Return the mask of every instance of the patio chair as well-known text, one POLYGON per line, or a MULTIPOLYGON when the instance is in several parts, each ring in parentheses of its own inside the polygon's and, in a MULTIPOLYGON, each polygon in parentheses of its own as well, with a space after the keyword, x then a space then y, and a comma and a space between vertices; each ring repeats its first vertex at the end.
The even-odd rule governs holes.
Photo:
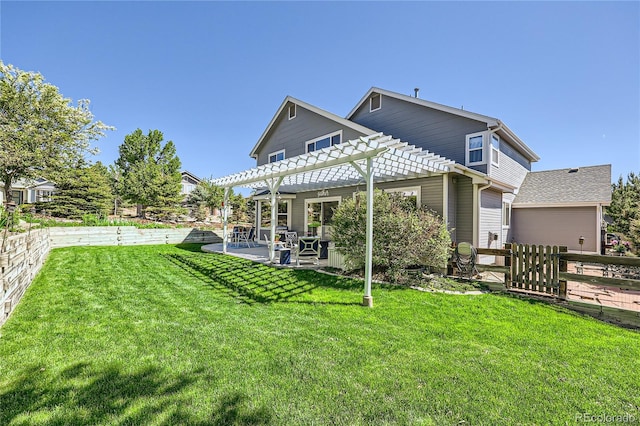
POLYGON ((289 231, 285 233, 285 246, 289 248, 294 248, 298 246, 298 237, 297 232, 293 231, 289 231))
POLYGON ((472 244, 465 242, 461 242, 456 247, 454 254, 454 261, 460 276, 466 276, 470 278, 479 274, 479 273, 476 267, 477 254, 477 250, 472 244))
POLYGON ((249 231, 245 230, 241 232, 238 233, 238 243, 242 242, 246 243, 248 248, 252 248, 252 244, 255 244, 254 240, 255 238, 255 228, 251 227, 249 231))
POLYGON ((299 267, 300 263, 300 259, 303 258, 311 259, 316 266, 319 262, 320 250, 320 241, 319 237, 298 237, 298 246, 296 252, 296 262, 299 267))

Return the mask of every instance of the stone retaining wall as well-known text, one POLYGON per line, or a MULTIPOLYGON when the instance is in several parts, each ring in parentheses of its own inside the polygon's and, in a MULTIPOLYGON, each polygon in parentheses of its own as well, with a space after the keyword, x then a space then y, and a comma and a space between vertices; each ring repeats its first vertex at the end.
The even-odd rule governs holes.
POLYGON ((54 248, 74 246, 108 246, 131 245, 175 244, 186 243, 213 243, 222 242, 221 231, 208 231, 191 228, 141 229, 131 226, 117 227, 64 227, 40 229, 25 233, 0 237, 0 326, 4 323, 17 304, 48 256, 50 250, 54 248))

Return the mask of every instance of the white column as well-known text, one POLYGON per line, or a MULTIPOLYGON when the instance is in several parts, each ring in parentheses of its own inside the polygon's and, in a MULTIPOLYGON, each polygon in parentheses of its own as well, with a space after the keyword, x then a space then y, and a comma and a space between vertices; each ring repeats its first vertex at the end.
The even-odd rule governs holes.
POLYGON ((373 298, 371 294, 372 272, 372 258, 373 236, 373 199, 374 193, 373 176, 373 158, 369 156, 366 160, 366 169, 364 170, 355 162, 350 163, 362 176, 365 180, 366 184, 366 213, 365 246, 365 280, 364 287, 363 306, 373 307, 373 298))
POLYGON ((367 158, 366 169, 366 175, 365 177, 367 190, 366 209, 366 235, 365 258, 365 283, 363 301, 363 306, 373 307, 373 298, 371 294, 372 272, 372 258, 373 236, 373 200, 374 196, 373 173, 372 167, 373 159, 371 158, 367 158))
POLYGON ((285 177, 281 177, 276 180, 276 178, 265 181, 266 184, 270 192, 271 212, 270 240, 269 258, 270 263, 274 263, 275 255, 275 237, 277 218, 277 192, 284 178, 285 177))
POLYGON ((223 253, 227 254, 227 243, 228 237, 227 239, 228 229, 228 203, 230 188, 226 187, 224 188, 223 209, 223 253))

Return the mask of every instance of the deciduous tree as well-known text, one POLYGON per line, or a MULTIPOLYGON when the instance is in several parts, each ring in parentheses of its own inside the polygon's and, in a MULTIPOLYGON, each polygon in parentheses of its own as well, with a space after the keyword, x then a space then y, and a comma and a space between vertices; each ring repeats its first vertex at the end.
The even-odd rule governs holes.
POLYGON ((28 179, 40 177, 51 178, 52 174, 70 167, 76 167, 85 157, 87 153, 96 153, 89 143, 105 135, 105 131, 113 128, 95 120, 89 108, 89 100, 79 100, 77 106, 73 106, 70 99, 63 97, 56 86, 45 82, 42 74, 23 71, 0 61, 0 181, 4 184, 5 204, 10 198, 12 186, 19 178, 28 179))

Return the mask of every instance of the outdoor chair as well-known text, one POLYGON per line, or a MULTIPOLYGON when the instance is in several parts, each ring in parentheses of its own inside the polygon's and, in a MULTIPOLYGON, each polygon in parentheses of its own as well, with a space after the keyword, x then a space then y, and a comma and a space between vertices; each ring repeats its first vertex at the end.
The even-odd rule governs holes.
POLYGON ((297 232, 293 231, 289 231, 285 233, 285 246, 289 248, 294 248, 298 246, 298 237, 297 232))
POLYGON ((470 278, 479 274, 479 273, 476 267, 477 251, 475 247, 469 243, 465 242, 461 242, 456 246, 454 254, 454 261, 460 276, 466 276, 470 278))
POLYGON ((314 264, 318 265, 320 254, 320 241, 319 237, 298 237, 298 246, 296 252, 296 262, 299 267, 300 263, 300 259, 304 258, 312 260, 314 264))
POLYGON ((251 227, 249 231, 245 230, 238 233, 238 243, 242 242, 246 243, 248 248, 252 248, 252 244, 255 244, 254 240, 255 236, 255 228, 251 227))

